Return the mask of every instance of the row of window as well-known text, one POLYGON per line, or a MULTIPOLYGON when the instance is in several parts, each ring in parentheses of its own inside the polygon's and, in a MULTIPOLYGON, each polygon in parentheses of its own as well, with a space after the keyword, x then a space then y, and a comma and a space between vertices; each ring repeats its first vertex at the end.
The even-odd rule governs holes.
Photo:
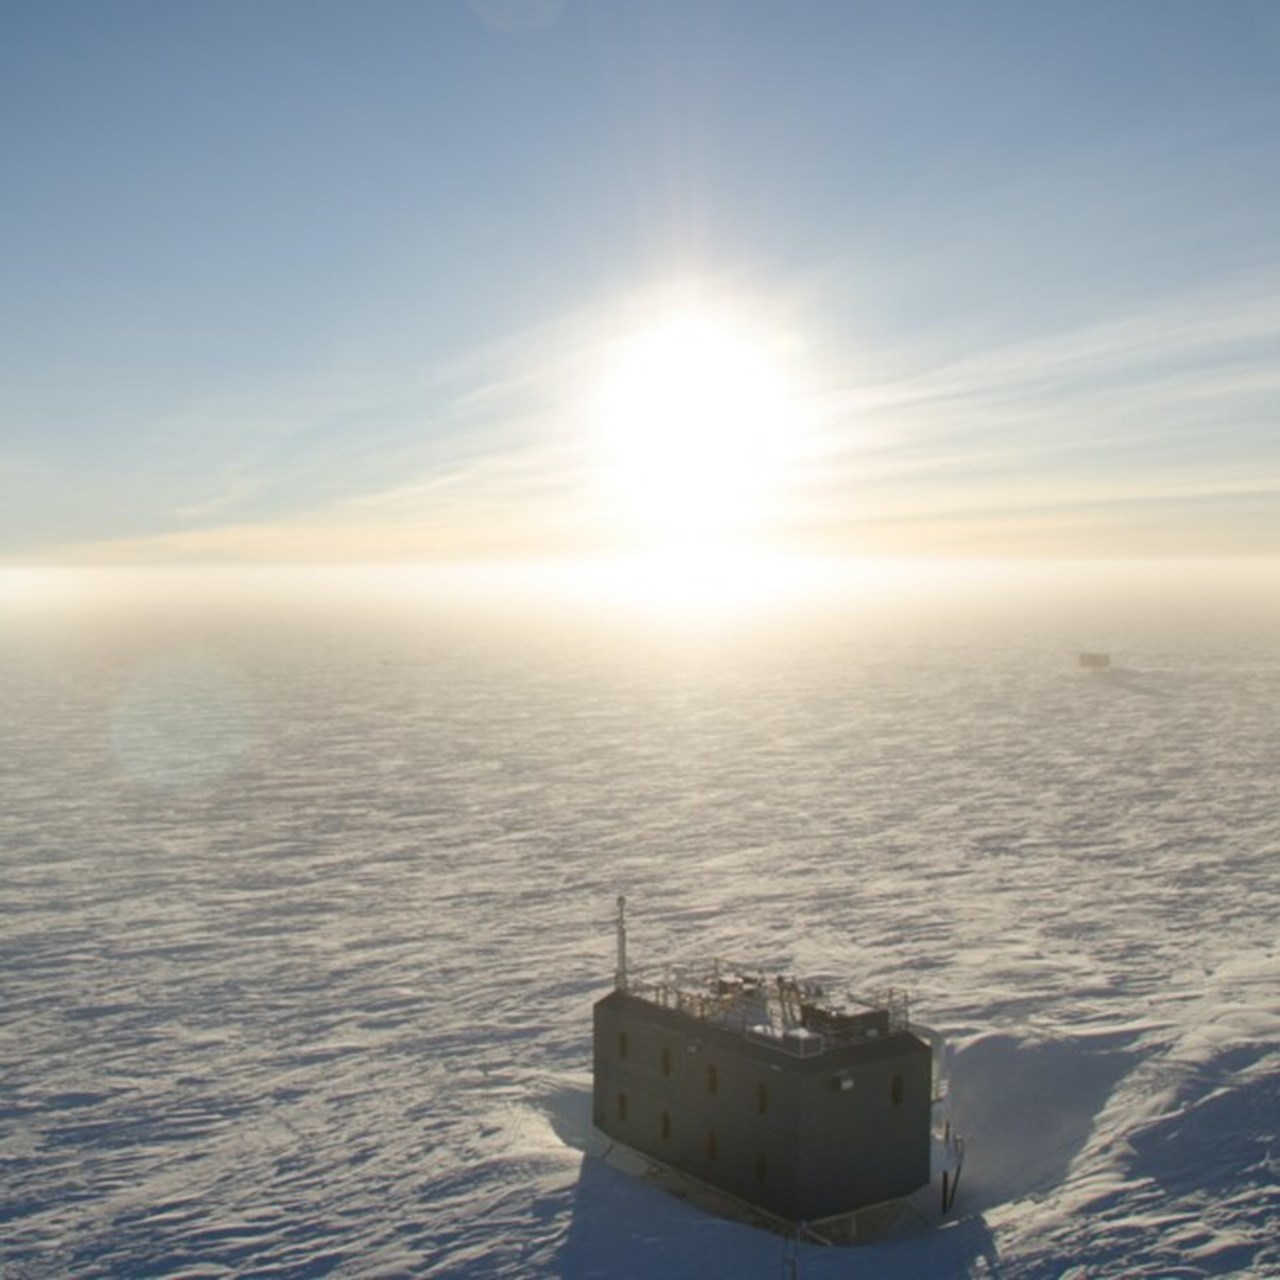
MULTIPOLYGON (((709 1094, 717 1094, 719 1089, 719 1077, 717 1065, 713 1063, 706 1067, 706 1086, 709 1094)), ((663 1076, 670 1076, 672 1072, 672 1059, 670 1047, 662 1046, 660 1050, 660 1068, 663 1076)), ((758 1083, 757 1088, 757 1113, 764 1114, 768 1109, 768 1091, 765 1083, 758 1083)), ((618 1033, 618 1049, 620 1057, 625 1058, 628 1053, 628 1037, 626 1031, 618 1033)))
MULTIPOLYGON (((894 1106, 902 1105, 904 1096, 904 1077, 900 1074, 896 1074, 892 1077, 891 1088, 891 1100, 894 1106)), ((707 1065, 706 1074, 707 1093, 718 1094, 719 1084, 718 1067, 713 1063, 707 1065)), ((767 1086, 760 1082, 757 1086, 757 1113, 762 1114, 767 1112, 769 1103, 767 1086)), ((662 1046, 660 1050, 660 1068, 663 1075, 670 1076, 672 1072, 672 1059, 670 1047, 662 1046)), ((627 1058, 629 1046, 627 1031, 619 1031, 618 1036, 618 1053, 620 1058, 627 1058)), ((843 1083, 838 1087, 847 1088, 848 1084, 843 1083)))
MULTIPOLYGON (((706 1134, 705 1149, 707 1160, 714 1160, 718 1159, 718 1138, 715 1130, 708 1130, 706 1134)), ((661 1111, 659 1118, 659 1135, 663 1141, 671 1140, 672 1132, 672 1124, 669 1112, 661 1111)), ((765 1183, 767 1175, 767 1160, 763 1154, 758 1154, 755 1163, 755 1177, 758 1182, 765 1183)), ((620 1092, 617 1096, 617 1115, 620 1122, 628 1119, 628 1100, 626 1092, 620 1092)))

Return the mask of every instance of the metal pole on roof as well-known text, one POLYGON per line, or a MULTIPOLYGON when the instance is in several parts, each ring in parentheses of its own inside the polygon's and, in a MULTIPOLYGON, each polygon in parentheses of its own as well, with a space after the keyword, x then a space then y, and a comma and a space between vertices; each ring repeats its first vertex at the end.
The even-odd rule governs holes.
POLYGON ((626 991, 628 983, 627 972, 625 905, 625 896, 619 895, 617 899, 617 906, 618 910, 616 920, 617 946, 617 957, 615 975, 615 988, 620 991, 626 991))

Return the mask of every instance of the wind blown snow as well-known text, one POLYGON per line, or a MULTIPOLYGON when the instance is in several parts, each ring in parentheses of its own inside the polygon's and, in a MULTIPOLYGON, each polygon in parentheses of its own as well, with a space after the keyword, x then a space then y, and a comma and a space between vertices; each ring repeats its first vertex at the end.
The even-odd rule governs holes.
POLYGON ((1190 582, 1053 577, 1015 591, 871 596, 679 626, 584 610, 568 615, 423 598, 166 613, 163 608, 11 606, 0 633, 0 991, 0 1270, 6 1277, 655 1277, 1179 1277, 1280 1275, 1280 881, 1280 581, 1269 566, 1190 582), (953 1219, 939 1229, 847 1250, 798 1244, 717 1218, 589 1156, 590 1005, 611 984, 613 901, 629 896, 633 959, 641 964, 719 952, 772 969, 846 974, 859 987, 908 986, 916 1014, 952 1040, 954 1113, 970 1151, 953 1219), (1082 648, 1110 650, 1110 670, 1080 671, 1082 648))

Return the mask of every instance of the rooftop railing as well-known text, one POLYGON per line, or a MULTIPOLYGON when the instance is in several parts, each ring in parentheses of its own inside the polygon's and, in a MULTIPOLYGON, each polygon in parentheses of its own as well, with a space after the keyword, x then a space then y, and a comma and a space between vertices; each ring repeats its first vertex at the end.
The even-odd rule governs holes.
POLYGON ((906 991, 900 988, 886 988, 869 998, 832 1001, 819 984, 781 976, 768 979, 717 961, 708 966, 667 972, 659 980, 633 976, 626 987, 630 993, 653 1004, 723 1028, 793 1056, 805 1058, 819 1055, 834 1047, 871 1040, 909 1027, 909 1003, 906 991))

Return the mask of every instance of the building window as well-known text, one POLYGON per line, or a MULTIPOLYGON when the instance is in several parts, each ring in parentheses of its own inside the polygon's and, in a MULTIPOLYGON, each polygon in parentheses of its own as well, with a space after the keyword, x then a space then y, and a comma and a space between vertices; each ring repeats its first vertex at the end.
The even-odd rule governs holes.
POLYGON ((718 1149, 717 1135, 713 1129, 707 1132, 706 1150, 707 1158, 714 1161, 717 1157, 718 1149))
POLYGON ((622 1058, 626 1058, 628 1053, 628 1037, 626 1031, 621 1031, 618 1035, 618 1056, 622 1058))
POLYGON ((904 1095, 904 1080, 902 1074, 894 1074, 892 1082, 892 1087, 891 1091, 892 1103, 896 1106, 902 1103, 904 1095))
POLYGON ((668 1076, 671 1074, 672 1062, 670 1049, 664 1046, 661 1050, 661 1068, 663 1076, 668 1076))
POLYGON ((767 1086, 764 1082, 757 1085, 757 1110, 759 1114, 763 1114, 767 1112, 769 1099, 767 1086))
POLYGON ((626 1121, 628 1112, 628 1100, 625 1092, 620 1092, 617 1096, 617 1111, 619 1120, 626 1121))
POLYGON ((716 1064, 709 1064, 707 1072, 707 1086, 709 1094, 716 1094, 718 1091, 718 1070, 716 1064))
POLYGON ((762 1154, 758 1154, 755 1161, 755 1178, 758 1183, 763 1184, 767 1181, 767 1161, 766 1156, 762 1154))
POLYGON ((671 1132, 671 1120, 668 1112, 662 1111, 660 1119, 660 1132, 662 1139, 666 1140, 670 1138, 671 1132))

